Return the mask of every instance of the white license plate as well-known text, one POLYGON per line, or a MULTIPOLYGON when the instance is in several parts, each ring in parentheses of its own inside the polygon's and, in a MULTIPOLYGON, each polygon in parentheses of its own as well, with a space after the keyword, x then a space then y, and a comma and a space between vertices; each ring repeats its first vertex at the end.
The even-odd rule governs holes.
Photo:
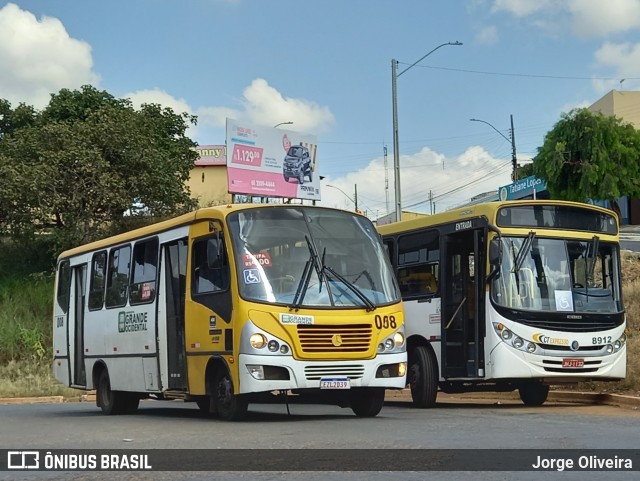
POLYGON ((350 380, 347 378, 321 378, 320 383, 320 389, 350 389, 351 385, 350 384, 350 380))
POLYGON ((568 359, 563 359, 562 363, 562 367, 565 368, 580 368, 584 367, 584 359, 566 358, 568 359))

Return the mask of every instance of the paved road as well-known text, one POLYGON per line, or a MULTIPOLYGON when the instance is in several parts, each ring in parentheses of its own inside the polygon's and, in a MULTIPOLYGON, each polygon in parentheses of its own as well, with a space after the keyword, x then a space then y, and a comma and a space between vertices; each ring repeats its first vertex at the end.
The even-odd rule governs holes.
MULTIPOLYGON (((195 406, 178 402, 145 401, 136 415, 103 417, 92 403, 13 405, 0 406, 0 449, 153 449, 178 448, 187 450, 231 448, 246 449, 363 449, 367 456, 379 456, 391 449, 445 449, 455 454, 462 449, 496 449, 493 455, 498 463, 502 452, 509 457, 507 449, 551 449, 558 450, 571 449, 586 453, 589 449, 640 449, 640 411, 609 406, 577 405, 553 402, 539 408, 528 408, 516 401, 482 401, 466 399, 455 402, 442 402, 433 410, 415 410, 404 402, 389 402, 376 419, 358 419, 349 410, 330 406, 292 405, 288 414, 285 405, 252 405, 248 422, 229 423, 203 417, 195 406)), ((414 480, 485 479, 490 480, 517 479, 547 479, 551 473, 529 472, 505 472, 471 473, 467 472, 323 473, 261 472, 207 473, 188 472, 108 473, 109 479, 137 480, 192 479, 265 480, 302 479, 306 481, 325 480, 380 480, 389 478, 414 480)), ((28 473, 18 478, 15 472, 0 473, 0 479, 64 479, 83 480, 104 479, 106 473, 28 473)), ((632 479, 633 472, 563 473, 563 479, 632 479)))

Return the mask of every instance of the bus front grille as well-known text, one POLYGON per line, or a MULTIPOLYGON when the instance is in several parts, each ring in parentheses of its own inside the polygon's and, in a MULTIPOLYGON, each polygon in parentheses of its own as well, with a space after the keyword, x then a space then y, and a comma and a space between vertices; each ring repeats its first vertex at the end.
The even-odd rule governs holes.
POLYGON ((369 350, 372 336, 372 326, 365 324, 353 324, 351 325, 297 325, 297 331, 302 351, 306 353, 328 353, 365 352, 369 350))
POLYGON ((305 376, 307 380, 317 380, 328 377, 347 377, 350 379, 357 379, 362 378, 364 371, 364 366, 360 365, 318 365, 314 366, 305 366, 305 376))

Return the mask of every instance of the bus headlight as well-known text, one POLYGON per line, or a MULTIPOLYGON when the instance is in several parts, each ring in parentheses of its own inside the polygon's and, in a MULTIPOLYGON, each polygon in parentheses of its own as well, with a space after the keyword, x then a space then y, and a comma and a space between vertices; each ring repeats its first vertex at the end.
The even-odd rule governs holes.
POLYGON ((614 352, 616 352, 620 350, 625 345, 627 338, 626 334, 624 333, 623 333, 618 340, 616 340, 613 344, 614 352))
POLYGON ((377 347, 377 352, 380 353, 404 352, 406 349, 406 339, 404 333, 403 328, 400 329, 384 339, 380 341, 377 347))
POLYGON ((275 340, 270 340, 268 343, 268 350, 272 352, 275 352, 279 350, 279 343, 275 340))
POLYGON ((401 332, 396 332, 393 337, 393 340, 396 347, 400 347, 400 346, 404 345, 405 339, 404 334, 401 332))
POLYGON ((607 344, 606 347, 606 353, 609 354, 610 354, 614 352, 614 346, 611 344, 607 344))
POLYGON ((493 323, 494 330, 501 340, 517 350, 532 354, 536 352, 538 347, 535 343, 519 336, 501 323, 493 323))
POLYGON ((253 333, 255 334, 252 334, 249 340, 251 346, 256 349, 260 349, 264 348, 267 343, 267 341, 266 337, 262 334, 258 333, 253 333))

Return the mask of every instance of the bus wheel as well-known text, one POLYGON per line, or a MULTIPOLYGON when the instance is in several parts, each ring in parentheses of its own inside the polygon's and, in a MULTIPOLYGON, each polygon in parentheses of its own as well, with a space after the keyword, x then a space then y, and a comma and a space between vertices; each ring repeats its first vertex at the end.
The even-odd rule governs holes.
POLYGON ((411 351, 409 355, 409 363, 408 378, 414 407, 421 408, 429 408, 435 406, 438 387, 438 373, 436 361, 430 351, 424 346, 416 346, 411 351))
POLYGON ((215 415, 215 412, 212 411, 211 408, 210 396, 198 396, 195 401, 197 405, 201 412, 207 416, 211 417, 215 415))
POLYGON ((101 407, 103 413, 110 415, 120 414, 134 411, 138 406, 139 398, 134 398, 127 393, 119 391, 111 391, 110 382, 108 372, 105 368, 100 375, 98 385, 96 401, 99 407, 101 407), (135 408, 130 399, 135 399, 135 408))
POLYGON ((384 388, 356 388, 351 393, 351 408, 357 417, 375 417, 381 410, 384 404, 385 392, 384 388))
POLYGON ((214 392, 216 404, 216 409, 218 414, 221 419, 229 421, 241 420, 246 414, 248 406, 246 398, 241 395, 234 394, 233 389, 233 384, 229 374, 225 369, 218 376, 214 385, 214 392))
POLYGON ((519 391, 520 397, 523 403, 528 406, 541 406, 547 399, 549 391, 549 386, 537 381, 529 381, 519 387, 519 391))

